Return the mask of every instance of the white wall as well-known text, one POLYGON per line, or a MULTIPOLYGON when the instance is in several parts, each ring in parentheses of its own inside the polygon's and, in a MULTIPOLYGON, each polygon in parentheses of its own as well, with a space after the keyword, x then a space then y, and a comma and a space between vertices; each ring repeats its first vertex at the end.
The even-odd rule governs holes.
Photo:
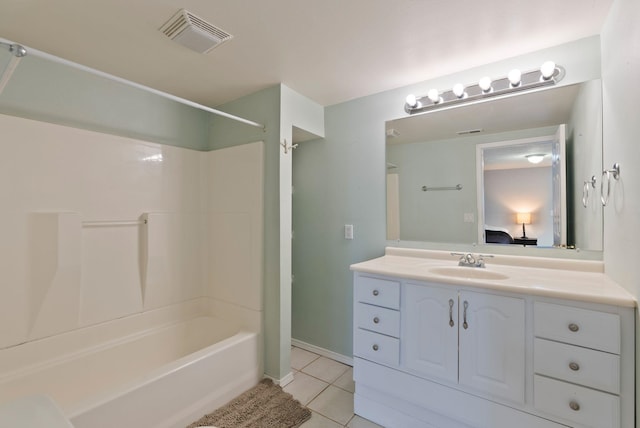
POLYGON ((602 32, 603 110, 604 146, 604 166, 609 169, 615 161, 621 163, 621 179, 613 185, 611 202, 605 209, 604 243, 605 267, 607 274, 624 286, 636 296, 640 296, 640 265, 637 261, 639 255, 637 235, 640 230, 640 144, 640 130, 638 126, 638 112, 640 112, 640 86, 633 83, 640 75, 640 29, 637 21, 640 14, 640 2, 633 0, 615 0, 602 32))
POLYGON ((205 291, 207 296, 226 304, 235 306, 237 311, 243 309, 262 312, 263 285, 263 208, 264 202, 263 193, 264 143, 259 142, 217 150, 203 154, 205 186, 205 220, 208 233, 205 249, 205 265, 207 280, 205 291))
POLYGON ((515 212, 532 212, 532 224, 525 226, 527 237, 538 239, 537 246, 553 246, 553 219, 551 213, 553 208, 552 193, 552 178, 551 167, 537 167, 502 170, 489 170, 484 172, 485 221, 488 225, 506 228, 514 238, 522 236, 522 225, 515 224, 515 212))
MULTIPOLYGON (((3 133, 3 154, 0 158, 0 191, 2 202, 0 253, 2 280, 0 291, 0 348, 204 296, 207 291, 214 297, 226 298, 218 280, 230 277, 226 270, 213 277, 205 275, 207 238, 215 240, 215 248, 226 248, 217 254, 214 266, 230 266, 239 252, 249 247, 255 251, 245 260, 242 280, 250 281, 256 293, 242 295, 254 310, 261 307, 262 209, 260 200, 254 197, 262 193, 261 150, 255 150, 246 156, 255 163, 243 167, 244 156, 232 161, 228 155, 222 162, 239 174, 255 169, 257 176, 248 176, 255 192, 237 192, 235 203, 225 200, 223 207, 238 210, 250 197, 249 207, 233 220, 237 223, 231 233, 245 233, 249 241, 229 238, 221 231, 209 236, 203 212, 216 213, 216 200, 234 194, 235 189, 247 189, 232 174, 214 175, 217 187, 208 185, 210 167, 218 167, 221 155, 168 146, 8 116, 0 115, 0 127, 3 133), (215 285, 205 287, 209 278, 215 285), (241 249, 230 245, 237 242, 241 249)), ((234 292, 248 291, 235 283, 234 292)))
MULTIPOLYGON (((640 160, 638 117, 640 110, 640 86, 633 83, 640 75, 640 27, 637 22, 640 15, 640 3, 636 0, 615 0, 606 21, 601 34, 602 48, 604 156, 604 166, 608 168, 615 162, 621 163, 621 178, 614 186, 610 205, 604 209, 604 251, 605 273, 632 293, 636 298, 640 298, 640 253, 637 237, 640 227, 640 160)), ((636 327, 636 355, 640 355, 640 330, 636 327)), ((640 373, 640 358, 636 358, 636 373, 640 373)), ((640 404, 640 394, 636 394, 636 412, 640 404)), ((640 426, 640 418, 637 418, 636 427, 640 426)), ((638 316, 636 311, 636 326, 638 326, 638 316)), ((640 388, 637 379, 636 392, 640 388)))

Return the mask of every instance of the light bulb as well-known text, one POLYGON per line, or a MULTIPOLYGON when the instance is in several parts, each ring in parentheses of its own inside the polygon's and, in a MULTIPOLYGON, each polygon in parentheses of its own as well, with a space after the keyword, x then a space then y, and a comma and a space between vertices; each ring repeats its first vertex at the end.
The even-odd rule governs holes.
POLYGON ((520 70, 518 69, 512 69, 508 74, 508 79, 512 87, 516 87, 520 85, 521 81, 522 74, 520 70))
POLYGON ((542 64, 540 71, 544 80, 549 80, 553 75, 555 71, 556 65, 553 61, 547 61, 542 64))
POLYGON ((435 104, 436 104, 440 102, 440 97, 439 93, 437 89, 430 89, 427 94, 428 98, 435 104))
POLYGON ((417 106, 417 100, 415 95, 413 94, 409 94, 406 98, 406 104, 410 107, 412 108, 417 106))
POLYGON ((481 78, 478 84, 480 88, 481 88, 483 92, 487 92, 491 90, 491 84, 492 82, 490 77, 486 76, 482 78, 481 78))
POLYGON ((543 154, 530 154, 525 156, 528 161, 533 164, 537 164, 540 163, 544 159, 545 155, 543 154))
POLYGON ((462 98, 464 95, 465 94, 464 87, 462 84, 458 83, 453 86, 452 91, 457 98, 462 98))

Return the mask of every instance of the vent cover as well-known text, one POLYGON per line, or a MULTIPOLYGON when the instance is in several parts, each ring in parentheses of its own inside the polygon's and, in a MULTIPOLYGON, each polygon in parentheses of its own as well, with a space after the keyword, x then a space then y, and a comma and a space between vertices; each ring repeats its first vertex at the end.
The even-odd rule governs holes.
POLYGON ((214 48, 234 37, 230 34, 183 9, 181 9, 160 28, 160 31, 164 33, 167 37, 188 48, 200 53, 208 53, 214 48))

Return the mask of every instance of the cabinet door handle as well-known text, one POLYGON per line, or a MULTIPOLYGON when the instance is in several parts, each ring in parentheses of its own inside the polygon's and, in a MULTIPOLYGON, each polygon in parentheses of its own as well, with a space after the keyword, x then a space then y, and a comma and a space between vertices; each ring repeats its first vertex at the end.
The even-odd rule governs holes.
POLYGON ((568 328, 571 332, 575 332, 579 331, 579 327, 578 325, 574 323, 570 323, 568 326, 568 328))
POLYGON ((372 347, 373 351, 378 351, 379 347, 377 344, 374 344, 372 347))
POLYGON ((576 371, 580 370, 580 368, 579 364, 575 362, 571 362, 569 365, 569 367, 572 371, 576 371))
POLYGON ((469 305, 467 301, 465 300, 463 304, 464 308, 463 315, 463 328, 466 329, 468 328, 467 317, 467 310, 469 305))
POLYGON ((449 325, 453 328, 455 324, 453 320, 453 311, 454 301, 453 299, 449 299, 449 318, 450 316, 449 325))
POLYGON ((379 291, 376 289, 373 290, 373 295, 376 296, 380 295, 379 294, 379 291))
POLYGON ((579 411, 580 410, 580 406, 579 403, 573 400, 569 403, 569 407, 573 410, 575 411, 579 411))
POLYGON ((373 320, 374 324, 378 324, 380 320, 379 319, 378 317, 374 317, 373 320))

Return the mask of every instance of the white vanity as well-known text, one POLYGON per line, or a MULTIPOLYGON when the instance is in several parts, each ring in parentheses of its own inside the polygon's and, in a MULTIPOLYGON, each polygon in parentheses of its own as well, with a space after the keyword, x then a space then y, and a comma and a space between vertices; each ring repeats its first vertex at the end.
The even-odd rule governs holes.
POLYGON ((498 255, 487 261, 485 268, 457 267, 458 259, 447 252, 393 248, 387 248, 385 256, 350 266, 354 273, 354 345, 355 413, 386 427, 489 428, 544 428, 548 427, 601 428, 632 428, 635 422, 635 299, 601 272, 601 262, 565 260, 498 255))

